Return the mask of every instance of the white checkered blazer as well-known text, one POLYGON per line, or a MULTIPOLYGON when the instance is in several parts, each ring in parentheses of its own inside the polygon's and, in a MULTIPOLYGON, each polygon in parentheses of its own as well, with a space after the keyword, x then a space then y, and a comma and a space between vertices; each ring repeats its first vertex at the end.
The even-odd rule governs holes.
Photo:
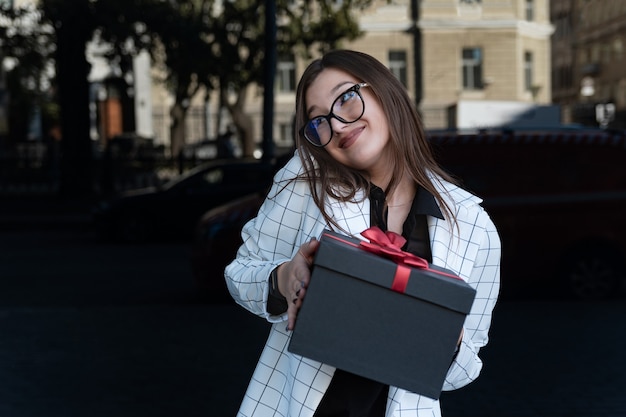
MULTIPOLYGON (((303 181, 285 182, 302 170, 301 162, 296 154, 277 174, 273 185, 257 216, 246 224, 242 230, 243 244, 238 251, 236 259, 225 268, 225 277, 230 293, 236 302, 251 312, 273 323, 267 340, 240 407, 238 416, 255 417, 282 416, 289 417, 308 417, 312 416, 331 380, 335 368, 291 353, 287 349, 291 332, 286 331, 286 316, 272 316, 267 313, 268 278, 272 269, 293 257, 301 244, 313 238, 319 238, 325 228, 329 228, 313 201, 307 184, 303 181)), ((454 229, 454 235, 446 221, 429 216, 428 223, 434 264, 452 270, 478 291, 473 306, 464 324, 464 335, 459 351, 447 374, 443 390, 453 390, 466 385, 477 377, 483 365, 477 353, 487 343, 492 311, 499 293, 500 241, 493 223, 480 205, 480 199, 451 184, 443 183, 440 190, 456 213, 459 229, 454 229)), ((386 408, 386 417, 420 417, 441 415, 438 401, 395 387, 390 387, 386 408)), ((328 206, 338 223, 356 237, 370 225, 370 204, 367 199, 359 204, 334 202, 328 206)))

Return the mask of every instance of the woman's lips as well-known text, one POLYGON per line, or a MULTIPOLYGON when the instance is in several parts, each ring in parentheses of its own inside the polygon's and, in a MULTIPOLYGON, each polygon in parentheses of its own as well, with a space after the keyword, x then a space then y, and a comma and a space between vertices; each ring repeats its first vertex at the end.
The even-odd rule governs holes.
POLYGON ((360 127, 353 130, 348 134, 343 137, 340 141, 338 145, 339 148, 344 149, 350 147, 357 139, 360 135, 361 133, 364 129, 364 127, 360 127))

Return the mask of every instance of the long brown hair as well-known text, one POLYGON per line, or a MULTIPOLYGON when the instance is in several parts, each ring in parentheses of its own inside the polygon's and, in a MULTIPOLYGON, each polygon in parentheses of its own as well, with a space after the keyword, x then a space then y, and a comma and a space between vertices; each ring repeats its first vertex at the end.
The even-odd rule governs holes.
POLYGON ((408 171, 416 184, 420 185, 434 195, 448 221, 453 221, 453 213, 430 180, 430 173, 454 184, 455 180, 436 163, 430 146, 426 138, 419 114, 404 85, 378 60, 367 54, 350 50, 335 50, 310 63, 300 79, 296 95, 296 116, 295 120, 296 142, 302 162, 305 168, 304 179, 309 182, 315 203, 319 207, 327 223, 338 226, 325 209, 325 201, 330 197, 343 201, 356 201, 358 189, 369 191, 363 197, 369 196, 370 183, 363 173, 338 163, 322 148, 311 145, 300 133, 302 128, 308 120, 306 98, 306 91, 324 69, 333 68, 346 72, 361 82, 368 82, 368 88, 380 103, 387 116, 393 158, 391 180, 384 192, 388 195, 396 188, 402 176, 408 171))

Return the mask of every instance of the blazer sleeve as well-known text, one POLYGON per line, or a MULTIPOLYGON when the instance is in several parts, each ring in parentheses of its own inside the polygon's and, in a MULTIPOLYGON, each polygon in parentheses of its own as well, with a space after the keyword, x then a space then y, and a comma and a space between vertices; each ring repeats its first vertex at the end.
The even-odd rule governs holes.
POLYGON ((310 195, 305 181, 294 180, 301 167, 297 154, 276 174, 271 188, 256 217, 247 222, 242 229, 241 235, 243 243, 238 250, 235 259, 225 268, 224 275, 228 289, 235 302, 257 315, 265 318, 272 323, 286 320, 286 314, 279 316, 272 316, 267 311, 267 301, 269 289, 268 280, 271 271, 280 264, 290 260, 300 246, 310 237, 302 228, 303 220, 307 214, 308 199, 310 195))
POLYGON ((480 349, 488 343, 488 334, 492 319, 492 312, 495 306, 499 292, 500 284, 500 269, 501 247, 499 235, 493 222, 481 207, 481 215, 486 217, 486 222, 479 239, 480 244, 468 282, 476 291, 476 296, 470 312, 466 318, 464 325, 464 332, 459 349, 452 363, 445 380, 443 390, 452 390, 460 388, 468 384, 477 378, 482 368, 482 362, 478 355, 480 349))

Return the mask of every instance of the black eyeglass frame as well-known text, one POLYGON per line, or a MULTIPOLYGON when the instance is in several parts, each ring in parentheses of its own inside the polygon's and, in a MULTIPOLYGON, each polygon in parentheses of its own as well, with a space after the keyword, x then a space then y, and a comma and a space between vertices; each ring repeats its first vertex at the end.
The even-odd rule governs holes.
POLYGON ((330 108, 331 110, 327 115, 320 115, 308 120, 300 130, 300 134, 311 144, 316 147, 324 147, 330 143, 334 134, 334 132, 332 128, 331 119, 334 118, 345 124, 349 124, 354 123, 361 119, 365 111, 365 102, 359 89, 370 86, 365 82, 356 84, 339 94, 332 103, 330 108), (342 96, 350 91, 354 91, 359 97, 363 105, 362 113, 354 120, 348 121, 334 114, 332 110, 337 102, 342 96), (323 144, 320 142, 319 144, 312 140, 306 135, 305 131, 311 120, 322 118, 326 119, 330 129, 330 138, 323 144))

